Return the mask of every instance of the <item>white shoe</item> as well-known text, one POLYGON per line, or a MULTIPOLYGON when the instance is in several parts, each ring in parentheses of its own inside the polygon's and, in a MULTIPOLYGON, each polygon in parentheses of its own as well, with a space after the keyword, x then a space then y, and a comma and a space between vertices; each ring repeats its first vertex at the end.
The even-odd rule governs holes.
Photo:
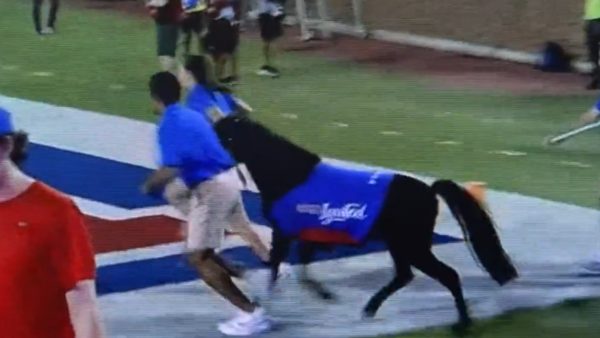
POLYGON ((291 278, 295 276, 295 272, 293 266, 287 263, 282 263, 279 268, 278 279, 286 279, 291 278))
POLYGON ((51 35, 55 33, 55 32, 54 28, 50 27, 46 27, 42 29, 41 34, 44 35, 51 35))
POLYGON ((265 312, 262 308, 258 308, 252 313, 240 312, 237 316, 230 320, 219 324, 217 329, 222 333, 229 336, 248 336, 266 332, 270 330, 272 326, 271 320, 266 316, 265 312))
POLYGON ((262 67, 257 71, 257 75, 262 76, 274 78, 276 78, 280 76, 280 72, 276 69, 272 67, 266 65, 262 67))

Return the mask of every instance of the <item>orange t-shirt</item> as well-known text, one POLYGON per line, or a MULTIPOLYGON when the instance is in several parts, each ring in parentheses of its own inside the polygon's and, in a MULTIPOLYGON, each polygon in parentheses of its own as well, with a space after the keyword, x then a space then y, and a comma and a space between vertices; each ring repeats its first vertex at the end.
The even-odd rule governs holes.
POLYGON ((35 182, 25 192, 13 199, 5 202, 0 202, 0 337, 13 338, 74 338, 74 333, 70 320, 66 298, 66 293, 75 287, 78 281, 95 279, 95 265, 92 247, 81 213, 71 199, 41 183, 35 182))

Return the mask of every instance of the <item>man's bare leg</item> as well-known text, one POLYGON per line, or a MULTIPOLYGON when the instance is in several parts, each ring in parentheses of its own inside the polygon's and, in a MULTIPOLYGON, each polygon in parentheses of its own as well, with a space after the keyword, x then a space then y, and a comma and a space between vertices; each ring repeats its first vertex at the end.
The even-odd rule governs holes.
POLYGON ((212 249, 193 252, 189 257, 191 264, 194 265, 205 283, 224 298, 239 309, 247 313, 252 313, 258 307, 253 303, 244 294, 233 282, 231 278, 233 272, 212 249))

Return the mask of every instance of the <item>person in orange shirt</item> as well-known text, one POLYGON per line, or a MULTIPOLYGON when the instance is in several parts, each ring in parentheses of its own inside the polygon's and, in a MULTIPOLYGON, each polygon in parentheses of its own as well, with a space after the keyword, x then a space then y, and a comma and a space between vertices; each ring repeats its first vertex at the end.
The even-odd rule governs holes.
POLYGON ((94 280, 95 276, 95 264, 90 239, 85 227, 82 215, 72 200, 48 186, 25 175, 17 166, 26 158, 27 134, 15 130, 8 112, 0 108, 0 337, 13 338, 104 338, 97 305, 94 280))

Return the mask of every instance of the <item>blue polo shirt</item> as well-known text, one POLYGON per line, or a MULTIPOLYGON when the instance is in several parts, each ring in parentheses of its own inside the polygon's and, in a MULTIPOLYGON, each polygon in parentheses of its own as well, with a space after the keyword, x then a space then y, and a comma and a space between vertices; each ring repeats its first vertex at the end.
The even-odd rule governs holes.
POLYGON ((209 109, 216 106, 227 116, 234 112, 237 106, 231 94, 217 91, 211 91, 204 86, 197 83, 190 91, 186 99, 186 106, 191 109, 200 112, 210 120, 208 114, 209 109))
POLYGON ((198 184, 211 178, 233 167, 235 163, 231 156, 222 146, 209 121, 198 113, 179 104, 174 104, 167 107, 158 125, 158 142, 161 166, 179 168, 181 177, 188 187, 193 188, 198 184))

